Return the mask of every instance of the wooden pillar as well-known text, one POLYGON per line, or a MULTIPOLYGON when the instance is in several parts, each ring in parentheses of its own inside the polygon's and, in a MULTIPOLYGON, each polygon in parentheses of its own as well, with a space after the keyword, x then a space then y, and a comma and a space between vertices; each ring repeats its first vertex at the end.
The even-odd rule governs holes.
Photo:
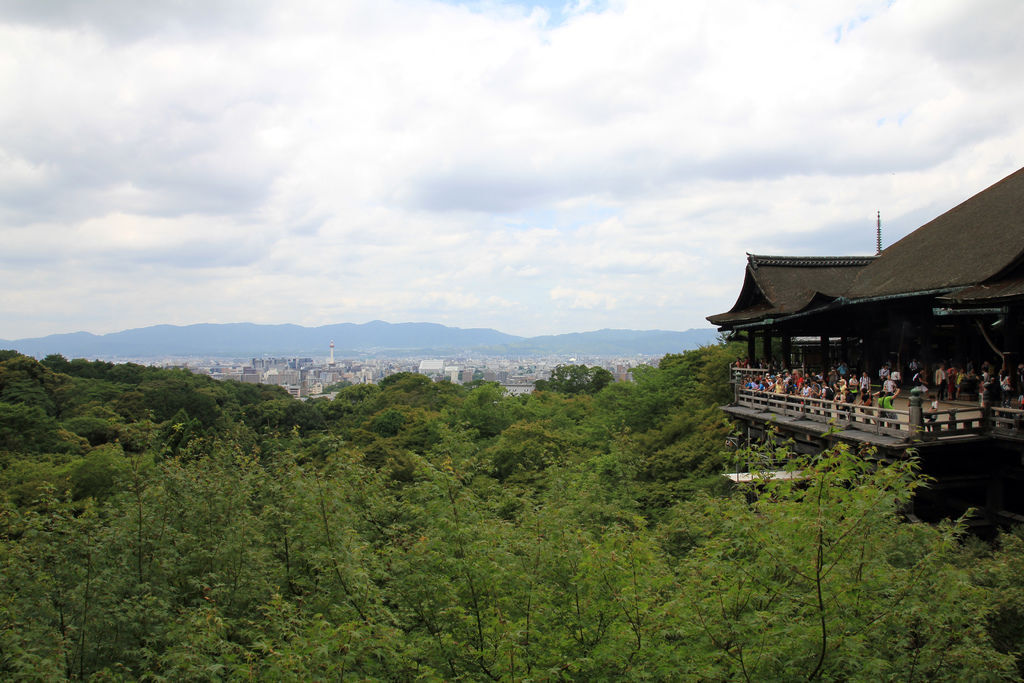
POLYGON ((879 370, 884 366, 888 359, 886 349, 886 340, 880 336, 875 339, 874 348, 874 356, 872 372, 870 376, 874 379, 878 377, 879 370))
POLYGON ((752 366, 756 357, 756 351, 755 334, 752 329, 747 329, 747 357, 752 366))
MULTIPOLYGON (((1010 306, 1004 316, 1003 332, 1004 369, 1008 372, 1014 385, 1016 384, 1016 369, 1019 357, 1018 349, 1019 343, 1017 324, 1018 324, 1018 311, 1014 308, 1010 306)), ((1014 386, 1015 389, 1019 391, 1019 387, 1014 386)))
POLYGON ((830 366, 829 350, 829 338, 826 334, 820 337, 820 349, 822 368, 822 375, 824 378, 827 374, 830 366))
POLYGON ((792 363, 791 356, 791 338, 788 333, 783 333, 781 337, 781 345, 782 363, 784 368, 790 368, 792 363))
MULTIPOLYGON (((869 377, 873 378, 877 377, 877 373, 883 363, 880 339, 872 328, 870 335, 864 338, 864 343, 863 358, 861 370, 868 372, 869 377)), ((864 329, 870 329, 866 325, 864 329)))
POLYGON ((967 350, 965 323, 962 317, 957 316, 955 322, 955 335, 954 358, 954 364, 959 368, 964 368, 966 364, 967 350))
POLYGON ((892 370, 898 370, 902 373, 902 368, 898 365, 904 360, 901 356, 901 345, 903 334, 903 318, 890 309, 887 314, 889 334, 888 347, 886 350, 886 360, 890 362, 892 370))
POLYGON ((921 324, 919 328, 920 354, 917 358, 923 366, 933 370, 933 361, 935 361, 931 348, 931 331, 932 319, 925 319, 921 324))
POLYGON ((771 328, 766 326, 763 330, 762 347, 762 351, 763 357, 768 365, 770 366, 772 361, 771 346, 771 328))
POLYGON ((976 322, 972 320, 970 324, 973 329, 970 329, 968 335, 967 362, 972 365, 976 373, 981 374, 981 365, 989 356, 992 352, 977 326, 976 322))

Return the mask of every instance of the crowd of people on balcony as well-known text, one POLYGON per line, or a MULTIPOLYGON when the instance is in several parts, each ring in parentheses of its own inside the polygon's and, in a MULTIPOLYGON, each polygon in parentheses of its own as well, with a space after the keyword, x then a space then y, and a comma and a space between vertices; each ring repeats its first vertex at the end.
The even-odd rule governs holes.
POLYGON ((807 372, 803 369, 787 370, 780 362, 737 358, 734 366, 742 375, 743 388, 778 394, 814 398, 841 404, 856 404, 891 409, 895 398, 902 392, 917 386, 923 398, 933 400, 933 410, 939 401, 980 401, 982 406, 997 406, 1024 409, 1024 363, 1019 364, 1014 373, 998 368, 986 361, 980 364, 980 374, 970 361, 960 366, 950 362, 939 362, 930 369, 914 358, 907 364, 905 374, 898 364, 885 363, 878 371, 876 379, 872 379, 866 371, 859 372, 843 360, 832 366, 824 373, 807 372), (755 373, 743 373, 744 369, 761 370, 755 373))

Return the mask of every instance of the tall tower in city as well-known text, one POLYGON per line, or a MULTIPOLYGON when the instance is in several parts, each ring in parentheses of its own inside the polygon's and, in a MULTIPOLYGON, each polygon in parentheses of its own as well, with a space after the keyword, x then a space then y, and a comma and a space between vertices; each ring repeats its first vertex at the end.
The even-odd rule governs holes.
POLYGON ((333 367, 335 364, 334 352, 335 346, 334 340, 332 339, 329 346, 330 350, 330 353, 328 365, 333 367))

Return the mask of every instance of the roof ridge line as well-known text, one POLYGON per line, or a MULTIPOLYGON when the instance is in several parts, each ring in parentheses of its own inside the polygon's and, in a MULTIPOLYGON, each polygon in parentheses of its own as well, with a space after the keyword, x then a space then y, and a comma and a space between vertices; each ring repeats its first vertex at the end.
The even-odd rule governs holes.
POLYGON ((762 265, 771 266, 864 266, 874 261, 878 257, 874 255, 850 256, 796 256, 774 255, 761 255, 748 253, 748 264, 755 269, 762 265))

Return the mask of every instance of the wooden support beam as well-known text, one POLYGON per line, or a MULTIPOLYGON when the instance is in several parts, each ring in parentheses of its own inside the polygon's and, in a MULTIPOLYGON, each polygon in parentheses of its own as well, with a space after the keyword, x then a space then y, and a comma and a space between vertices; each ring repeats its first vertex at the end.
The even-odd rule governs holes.
POLYGON ((1016 368, 1020 358, 1019 349, 1018 323, 1019 319, 1017 308, 1010 306, 1004 315, 1003 322, 1003 331, 1004 370, 1008 373, 1016 391, 1020 392, 1020 387, 1016 387, 1016 368))

